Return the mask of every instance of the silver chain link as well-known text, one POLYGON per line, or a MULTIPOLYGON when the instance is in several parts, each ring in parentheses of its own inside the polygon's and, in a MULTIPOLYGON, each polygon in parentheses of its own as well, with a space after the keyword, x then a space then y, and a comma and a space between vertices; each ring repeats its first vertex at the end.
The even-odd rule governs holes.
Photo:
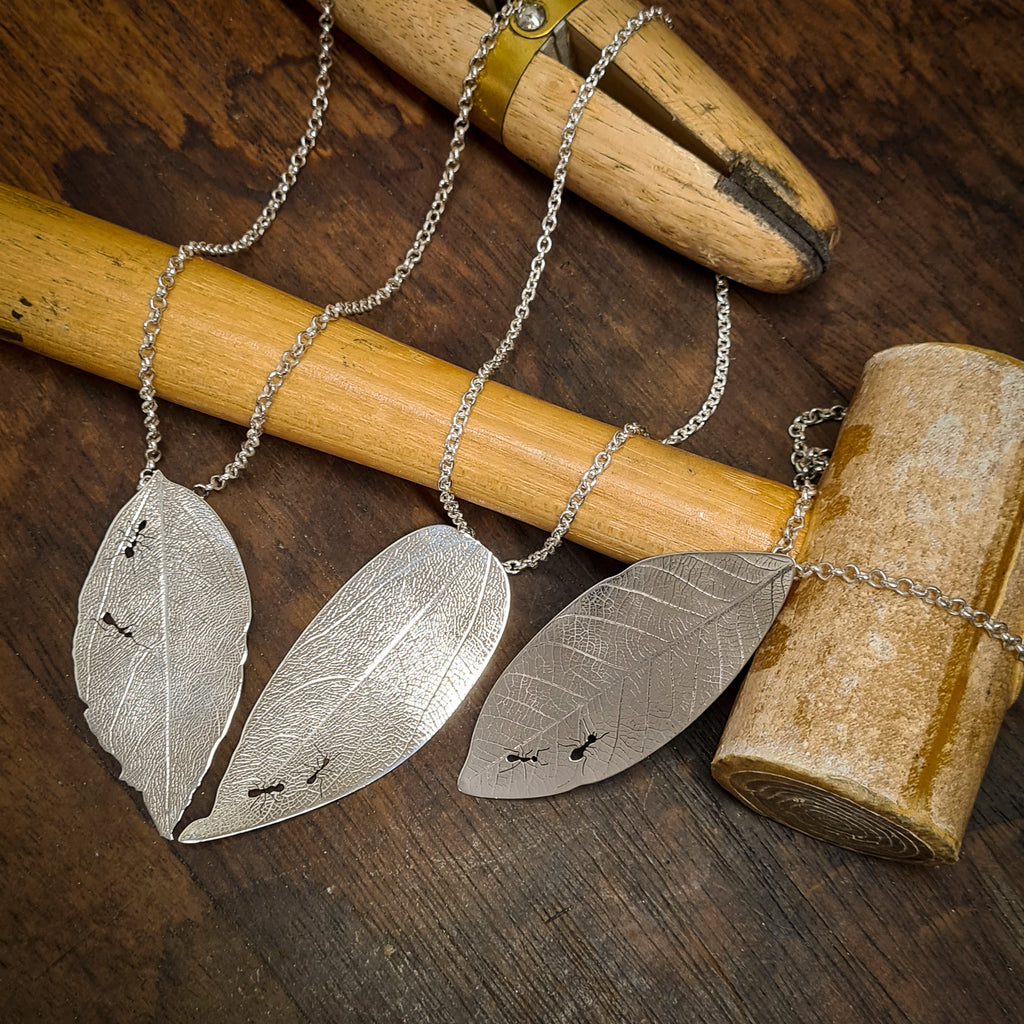
POLYGON ((167 306, 167 297, 185 263, 196 255, 225 256, 247 250, 266 233, 286 200, 316 142, 328 104, 327 94, 330 87, 330 77, 333 19, 331 1, 326 0, 321 7, 318 61, 318 73, 311 102, 311 112, 300 140, 269 199, 252 225, 237 239, 228 243, 215 243, 195 241, 184 244, 169 259, 166 267, 157 280, 157 287, 149 301, 149 315, 143 325, 143 340, 138 351, 140 362, 138 376, 141 385, 139 390, 146 432, 145 467, 142 473, 143 478, 152 473, 161 457, 159 424, 153 363, 163 315, 167 306))
MULTIPOLYGON (((458 172, 478 80, 497 39, 523 2, 511 0, 495 15, 472 60, 463 83, 451 144, 437 188, 425 219, 406 255, 382 287, 361 299, 331 303, 312 319, 268 376, 254 406, 246 438, 234 459, 206 483, 194 485, 202 493, 221 490, 229 480, 237 478, 256 452, 274 396, 316 338, 337 318, 362 314, 380 306, 396 293, 420 260, 438 226, 458 172)), ((158 279, 139 350, 140 395, 146 429, 146 462, 142 477, 152 473, 161 457, 153 359, 169 292, 187 261, 197 255, 228 256, 250 248, 267 231, 287 196, 316 141, 327 106, 333 4, 324 2, 320 18, 319 70, 308 125, 278 184, 256 222, 238 239, 229 243, 190 242, 179 247, 158 279)), ((662 8, 652 7, 628 20, 605 49, 581 87, 563 132, 551 193, 528 279, 504 340, 474 378, 459 407, 444 447, 439 485, 442 503, 458 530, 472 534, 451 491, 451 473, 468 416, 485 383, 501 366, 522 330, 544 269, 564 190, 567 168, 578 122, 605 71, 629 37, 643 25, 657 18, 672 24, 662 8)), ((558 547, 594 483, 629 437, 647 433, 638 424, 629 424, 615 434, 581 478, 551 534, 539 550, 524 558, 507 562, 504 567, 511 575, 538 565, 558 547)), ((699 412, 662 441, 667 444, 679 444, 701 428, 715 411, 724 392, 728 376, 731 323, 727 279, 716 275, 716 362, 713 384, 699 412)))
MULTIPOLYGON (((936 607, 984 632, 1024 664, 1024 638, 1011 632, 1006 623, 994 620, 988 613, 974 609, 964 598, 947 596, 937 586, 921 584, 909 577, 895 578, 879 568, 864 570, 852 562, 839 567, 828 561, 797 563, 795 577, 802 580, 813 576, 822 581, 839 580, 851 586, 861 582, 879 590, 888 590, 900 596, 917 598, 929 606, 936 607)), ((807 427, 829 421, 841 421, 845 416, 847 409, 839 405, 826 409, 812 409, 796 418, 788 429, 793 441, 792 463, 797 471, 793 486, 800 492, 792 514, 773 553, 788 554, 792 552, 796 537, 805 524, 805 518, 817 492, 817 480, 828 464, 831 453, 827 449, 808 446, 806 442, 807 427)))
MULTIPOLYGON (((429 246, 444 212, 459 170, 477 84, 490 51, 522 0, 512 0, 495 15, 471 61, 462 88, 449 151, 435 192, 423 224, 406 254, 383 286, 361 299, 331 303, 297 334, 295 343, 283 353, 256 400, 245 439, 234 459, 206 483, 194 485, 201 494, 220 490, 246 467, 259 445, 269 410, 278 390, 318 335, 337 318, 362 314, 380 306, 399 290, 429 246)), ((226 256, 250 248, 268 230, 314 145, 326 111, 332 39, 332 2, 323 3, 320 19, 319 71, 307 128, 278 185, 256 222, 236 241, 223 244, 190 241, 170 258, 150 302, 150 315, 143 326, 144 338, 139 350, 142 405, 146 430, 146 464, 141 476, 150 474, 161 457, 159 425, 152 361, 168 294, 185 263, 195 255, 226 256)))
POLYGON ((601 474, 610 464, 613 456, 629 438, 640 435, 648 436, 646 431, 638 423, 629 423, 615 433, 611 439, 596 456, 590 468, 583 474, 577 487, 568 501, 554 529, 540 548, 522 559, 512 559, 502 563, 507 574, 515 575, 527 569, 534 568, 549 557, 560 545, 580 508, 601 474))
POLYGON ((673 431, 661 441, 662 445, 680 445, 703 427, 717 409, 726 389, 730 364, 731 332, 731 316, 728 279, 716 274, 715 283, 716 313, 717 328, 716 335, 716 359, 712 384, 701 408, 682 426, 673 431))
POLYGON ((959 617, 1001 644, 1004 650, 1013 654, 1018 661, 1024 664, 1024 638, 1011 632, 1005 622, 996 621, 987 613, 973 608, 963 598, 946 596, 937 586, 921 584, 908 577, 894 578, 880 569, 863 570, 853 563, 838 567, 829 562, 799 564, 795 575, 800 580, 812 575, 821 580, 838 579, 850 585, 865 583, 876 589, 887 589, 901 596, 918 598, 928 605, 940 608, 953 617, 959 617))
POLYGON ((788 519, 780 539, 773 549, 772 554, 791 554, 798 534, 805 525, 805 518, 817 493, 817 482, 829 463, 831 453, 829 449, 809 446, 807 442, 807 428, 826 422, 842 422, 848 409, 840 404, 825 408, 813 408, 799 415, 789 426, 788 433, 793 442, 790 460, 796 472, 792 485, 799 493, 792 515, 788 519))
MULTIPOLYGON (((552 178, 552 186, 526 283, 505 336, 490 359, 477 371, 461 401, 444 444, 438 486, 440 500, 455 528, 466 535, 475 536, 452 489, 452 472, 468 419, 483 388, 512 351, 526 321, 550 252, 578 123, 605 72, 629 38, 647 23, 658 18, 671 26, 671 20, 660 7, 650 7, 629 19, 603 50, 580 87, 563 129, 558 159, 552 178)), ((615 434, 584 474, 559 517, 555 528, 540 548, 524 558, 503 561, 503 569, 511 575, 536 567, 557 549, 597 479, 629 437, 648 434, 639 424, 631 423, 615 434)), ((716 367, 710 391, 698 413, 662 441, 667 444, 680 444, 704 425, 716 409, 724 392, 729 371, 731 322, 727 279, 716 274, 716 367)))

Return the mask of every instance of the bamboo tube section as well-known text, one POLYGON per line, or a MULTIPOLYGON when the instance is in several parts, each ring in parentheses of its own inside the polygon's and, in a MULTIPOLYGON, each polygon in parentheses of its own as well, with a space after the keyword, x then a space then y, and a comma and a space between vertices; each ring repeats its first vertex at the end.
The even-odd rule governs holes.
MULTIPOLYGON (((173 248, 18 190, 0 187, 0 330, 4 339, 136 389, 141 322, 158 275, 173 248)), ((275 399, 266 424, 269 433, 435 488, 443 442, 471 373, 342 319, 323 332, 275 399)), ((638 437, 627 443, 583 506, 568 537, 626 562, 677 549, 768 549, 781 531, 795 496, 792 489, 638 437)), ((198 258, 180 274, 160 332, 156 362, 158 396, 233 422, 246 423, 268 372, 319 308, 198 258)), ((454 473, 454 491, 470 501, 548 530, 553 528, 579 478, 612 434, 612 427, 490 382, 469 421, 454 473)))
MULTIPOLYGON (((1024 666, 968 624, 911 597, 811 578, 797 584, 755 658, 731 714, 712 767, 716 779, 756 810, 816 837, 865 853, 896 859, 945 862, 956 860, 984 770, 1005 713, 1020 691, 1024 666)), ((1021 634, 1024 616, 1024 363, 1003 355, 958 345, 926 344, 894 348, 872 357, 848 414, 808 525, 804 558, 883 570, 961 598, 1021 634)))
MULTIPOLYGON (((576 133, 567 186, 602 209, 668 247, 739 282, 770 292, 785 292, 809 284, 827 268, 839 232, 834 208, 814 178, 750 107, 667 26, 654 21, 627 43, 587 108, 576 133)), ((490 20, 486 14, 467 0, 349 0, 335 8, 336 23, 352 38, 447 108, 455 111, 468 65, 490 20)), ((550 176, 556 164, 564 121, 582 80, 579 74, 541 51, 523 69, 500 69, 494 73, 512 75, 511 96, 501 124, 501 142, 528 164, 550 176)), ((580 64, 587 67, 625 22, 642 8, 635 0, 584 0, 564 18, 580 64)))

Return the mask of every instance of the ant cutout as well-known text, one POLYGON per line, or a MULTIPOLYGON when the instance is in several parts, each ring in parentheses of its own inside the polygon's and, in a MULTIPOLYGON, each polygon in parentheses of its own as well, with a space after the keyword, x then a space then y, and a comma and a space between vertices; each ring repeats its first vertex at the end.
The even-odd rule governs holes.
POLYGON ((499 774, 513 770, 520 764, 524 765, 524 770, 528 764, 538 764, 543 765, 547 762, 539 762, 539 754, 545 752, 548 748, 540 748, 531 753, 520 753, 516 751, 507 752, 506 759, 509 763, 507 767, 499 768, 499 774))
POLYGON ((248 797, 254 799, 262 796, 266 796, 272 794, 279 794, 284 791, 286 785, 282 782, 268 785, 264 787, 251 788, 248 792, 248 797))
POLYGON ((148 521, 143 519, 138 522, 134 528, 125 532, 119 554, 127 559, 132 560, 139 554, 147 539, 145 533, 148 521))
POLYGON ((119 625, 111 613, 107 610, 99 620, 104 625, 112 627, 122 636, 138 644, 138 640, 134 637, 134 630, 137 628, 135 624, 131 624, 124 626, 119 625))
POLYGON ((312 785, 319 782, 320 794, 322 797, 323 789, 323 781, 321 774, 332 759, 318 750, 317 751, 321 759, 320 763, 306 780, 306 785, 312 785))
POLYGON ((585 762, 590 747, 609 734, 607 732, 597 735, 592 728, 586 727, 586 735, 571 751, 569 755, 569 759, 574 762, 583 761, 585 770, 585 762))
POLYGON ((281 781, 271 783, 265 784, 258 782, 247 792, 247 796, 254 802, 254 808, 256 815, 266 816, 266 807, 267 801, 277 801, 285 789, 285 783, 281 781))

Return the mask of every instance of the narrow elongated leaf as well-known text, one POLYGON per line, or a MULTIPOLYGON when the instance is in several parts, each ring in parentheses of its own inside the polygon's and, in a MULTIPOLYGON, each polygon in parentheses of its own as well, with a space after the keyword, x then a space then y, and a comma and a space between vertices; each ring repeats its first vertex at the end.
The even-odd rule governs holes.
POLYGON ((728 686, 764 637, 789 591, 795 567, 790 557, 759 553, 709 552, 664 555, 646 559, 590 589, 547 624, 501 675, 482 707, 458 788, 469 795, 494 798, 522 798, 548 795, 600 780, 631 766, 681 732, 728 686))
POLYGON ((503 567, 482 544, 448 526, 431 526, 407 535, 379 554, 338 591, 297 640, 257 701, 219 788, 211 816, 188 825, 179 839, 195 843, 257 828, 321 807, 374 781, 407 759, 445 723, 477 680, 497 646, 508 616, 509 586, 503 567))
POLYGON ((236 548, 224 524, 200 496, 155 472, 116 515, 100 547, 81 592, 73 650, 77 690, 87 706, 86 720, 102 746, 121 762, 123 780, 142 792, 148 810, 161 835, 170 837, 222 738, 239 699, 251 606, 246 576, 236 548))

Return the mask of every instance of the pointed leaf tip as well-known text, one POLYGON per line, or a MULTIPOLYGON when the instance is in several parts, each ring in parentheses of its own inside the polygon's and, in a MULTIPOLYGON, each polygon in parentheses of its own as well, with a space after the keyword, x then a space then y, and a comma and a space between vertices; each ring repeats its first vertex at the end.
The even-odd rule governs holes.
POLYGON ((484 702, 458 782, 460 791, 478 797, 515 799, 550 795, 606 778, 631 766, 681 732, 724 691, 756 649, 781 608, 792 582, 795 566, 790 556, 762 553, 708 552, 663 555, 641 561, 590 589, 551 620, 505 670, 484 702))
POLYGON ((77 688, 87 706, 85 718, 99 741, 121 763, 121 779, 142 792, 148 810, 160 834, 168 839, 208 766, 239 700, 251 607, 247 582, 238 552, 226 528, 207 503, 192 491, 171 482, 156 470, 114 517, 87 577, 80 596, 73 651, 77 688))
POLYGON ((420 529, 398 540, 359 571, 334 595, 294 644, 255 705, 221 783, 210 817, 185 828, 181 841, 196 842, 234 834, 276 823, 339 799, 382 777, 413 754, 446 722, 484 670, 504 630, 509 608, 509 584, 501 564, 482 544, 446 525, 420 529))

